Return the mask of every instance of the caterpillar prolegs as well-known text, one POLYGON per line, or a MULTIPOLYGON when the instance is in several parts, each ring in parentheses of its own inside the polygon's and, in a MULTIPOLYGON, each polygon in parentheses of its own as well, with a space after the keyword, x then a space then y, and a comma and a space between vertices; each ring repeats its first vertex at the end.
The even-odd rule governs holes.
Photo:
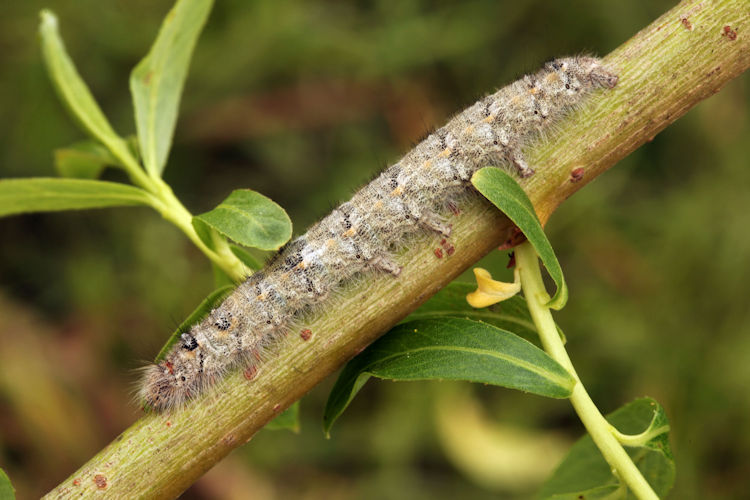
POLYGON ((581 56, 552 60, 536 73, 524 77, 481 99, 425 139, 402 158, 277 254, 265 268, 253 274, 204 319, 185 332, 162 361, 147 368, 140 392, 145 405, 157 411, 173 408, 202 393, 235 367, 251 368, 259 363, 266 348, 285 334, 300 315, 329 301, 333 292, 356 276, 366 273, 388 273, 396 279, 402 269, 394 258, 394 250, 406 236, 434 231, 448 238, 451 230, 445 216, 464 196, 480 196, 471 189, 470 179, 474 172, 487 165, 510 166, 523 178, 535 173, 524 159, 523 148, 585 99, 594 89, 615 87, 618 77, 602 67, 599 59, 581 56))

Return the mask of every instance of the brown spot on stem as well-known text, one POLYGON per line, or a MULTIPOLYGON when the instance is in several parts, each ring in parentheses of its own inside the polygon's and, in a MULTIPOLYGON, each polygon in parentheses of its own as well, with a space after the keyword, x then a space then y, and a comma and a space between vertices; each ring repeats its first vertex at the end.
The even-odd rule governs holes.
POLYGON ((572 183, 576 183, 582 180, 584 176, 585 171, 583 167, 577 167, 571 171, 570 178, 570 182, 572 183))
POLYGON ((107 481, 105 476, 101 474, 98 474, 94 476, 93 480, 95 484, 98 489, 106 489, 107 485, 107 481))
POLYGON ((302 329, 300 333, 300 338, 301 336, 302 340, 307 341, 311 338, 312 334, 312 331, 309 329, 302 329))
POLYGON ((737 37, 737 31, 733 29, 729 25, 725 25, 723 28, 722 32, 722 36, 727 38, 727 39, 731 41, 735 41, 737 37))
POLYGON ((249 380, 249 381, 254 379, 258 371, 258 369, 256 366, 252 366, 244 370, 243 375, 245 379, 249 380))

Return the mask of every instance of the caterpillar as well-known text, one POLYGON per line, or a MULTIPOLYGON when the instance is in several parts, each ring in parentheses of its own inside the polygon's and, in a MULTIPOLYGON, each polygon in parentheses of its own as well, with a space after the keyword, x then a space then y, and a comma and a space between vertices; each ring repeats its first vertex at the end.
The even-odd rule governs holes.
POLYGON ((421 233, 435 233, 448 238, 452 229, 446 218, 464 196, 480 196, 471 188, 470 179, 475 171, 487 165, 510 166, 522 177, 531 176, 535 170, 524 160, 523 149, 531 140, 535 140, 597 88, 614 88, 619 78, 605 69, 597 57, 579 56, 552 60, 536 73, 524 77, 483 98, 450 120, 345 202, 280 251, 266 266, 237 287, 222 303, 186 332, 161 361, 146 368, 139 395, 145 406, 155 411, 177 408, 210 388, 229 371, 241 367, 254 370, 269 347, 287 332, 305 313, 330 301, 333 293, 347 282, 364 273, 388 273, 396 279, 402 270, 394 256, 404 238, 421 233))

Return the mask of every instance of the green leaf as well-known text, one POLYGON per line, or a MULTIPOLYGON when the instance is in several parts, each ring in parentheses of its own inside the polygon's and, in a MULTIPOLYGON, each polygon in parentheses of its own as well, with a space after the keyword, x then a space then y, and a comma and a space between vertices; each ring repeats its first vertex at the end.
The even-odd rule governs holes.
POLYGON ((55 167, 61 177, 85 179, 97 179, 106 166, 120 166, 119 162, 107 149, 97 142, 91 141, 81 141, 64 148, 58 148, 54 152, 55 167))
MULTIPOLYGON (((644 433, 647 438, 639 447, 626 447, 626 451, 659 497, 663 498, 673 486, 675 475, 675 466, 669 445, 668 434, 669 428, 663 408, 651 398, 641 398, 624 406, 607 416, 607 420, 621 432, 632 434, 644 433)), ((622 494, 610 498, 626 498, 623 487, 615 476, 588 434, 576 442, 567 456, 543 486, 540 492, 540 498, 557 499, 601 498, 620 489, 622 494)))
POLYGON ((466 300, 466 295, 476 289, 476 284, 457 282, 452 282, 437 293, 404 320, 404 322, 422 319, 436 319, 448 317, 466 318, 483 322, 511 332, 533 343, 537 343, 539 338, 531 317, 524 297, 515 296, 486 308, 478 309, 471 307, 466 300))
POLYGON ((227 285, 215 290, 204 299, 199 305, 177 328, 172 334, 155 358, 155 364, 164 359, 173 345, 179 341, 181 335, 189 330, 190 327, 204 318, 229 295, 237 287, 233 285, 227 285))
POLYGON ((86 132, 112 149, 114 145, 122 146, 123 141, 114 131, 93 97, 90 91, 80 76, 66 51, 58 30, 58 24, 56 16, 48 9, 41 11, 40 33, 43 56, 49 75, 63 102, 70 110, 73 116, 81 125, 86 132))
POLYGON ((401 324, 376 341, 344 367, 327 401, 324 417, 324 427, 327 433, 336 419, 340 416, 356 394, 371 376, 396 380, 415 380, 438 379, 461 380, 503 386, 545 396, 559 398, 569 397, 576 382, 567 371, 540 349, 512 333, 478 321, 450 318, 419 320, 401 324))
POLYGON ((195 216, 193 224, 197 231, 200 224, 196 224, 196 220, 206 224, 225 236, 245 246, 266 250, 276 250, 290 239, 292 232, 291 220, 283 209, 270 199, 252 190, 235 190, 220 204, 214 210, 195 216))
POLYGON ((299 414, 299 401, 297 401, 263 427, 269 430, 290 430, 295 433, 299 433, 300 429, 299 414))
POLYGON ((550 275, 556 283, 557 290, 554 296, 548 304, 550 308, 558 310, 564 307, 568 297, 568 292, 561 268, 552 248, 544 232, 531 202, 524 191, 514 179, 501 169, 493 167, 485 167, 476 172, 472 178, 472 182, 476 189, 504 213, 519 228, 534 247, 550 275))
POLYGON ((147 172, 154 177, 160 177, 164 169, 171 144, 177 117, 180 99, 194 47, 210 12, 214 0, 178 0, 163 21, 157 37, 147 56, 135 67, 130 76, 130 86, 134 104, 137 132, 142 156, 147 172))
POLYGON ((116 206, 151 205, 151 196, 143 190, 123 184, 111 182, 92 180, 48 178, 28 178, 26 179, 8 179, 0 180, 0 216, 4 216, 22 213, 110 207, 116 206))
POLYGON ((250 269, 254 271, 260 269, 264 265, 252 255, 245 249, 241 247, 236 245, 230 244, 230 248, 233 254, 241 261, 250 269))
POLYGON ((4 471, 0 468, 0 500, 15 500, 15 490, 12 485, 10 480, 4 471))

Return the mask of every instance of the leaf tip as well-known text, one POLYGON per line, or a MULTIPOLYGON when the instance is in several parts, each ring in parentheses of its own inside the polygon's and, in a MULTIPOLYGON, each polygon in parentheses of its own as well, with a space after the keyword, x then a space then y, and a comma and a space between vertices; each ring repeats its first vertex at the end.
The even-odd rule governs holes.
POLYGON ((51 10, 47 9, 43 9, 39 12, 40 20, 40 27, 45 28, 56 29, 58 24, 57 18, 51 10))

